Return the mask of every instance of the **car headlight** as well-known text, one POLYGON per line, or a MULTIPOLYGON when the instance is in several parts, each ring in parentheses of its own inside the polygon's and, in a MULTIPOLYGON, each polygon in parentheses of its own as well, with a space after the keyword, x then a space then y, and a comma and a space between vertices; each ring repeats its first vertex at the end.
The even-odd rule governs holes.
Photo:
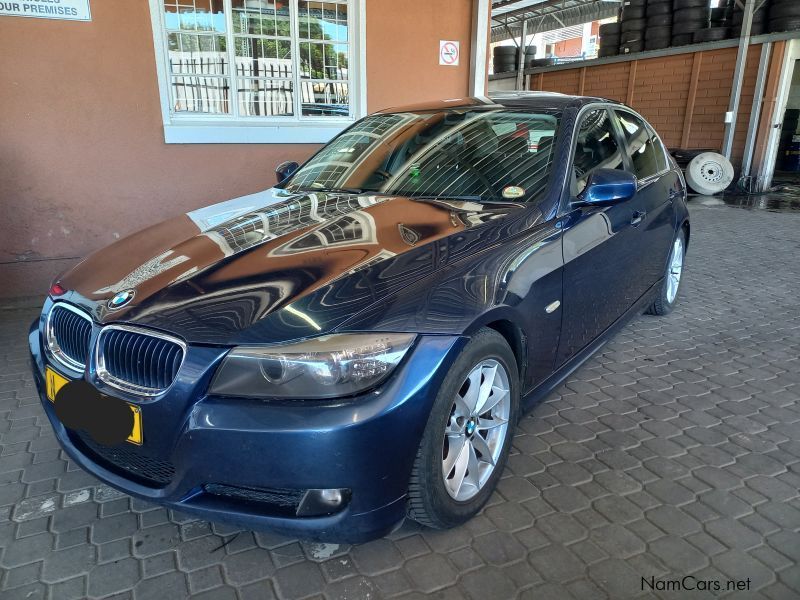
POLYGON ((415 339, 415 334, 374 333, 329 335, 291 344, 268 346, 238 346, 226 356, 211 385, 210 394, 249 397, 295 398, 302 399, 329 398, 352 395, 375 386, 387 378, 402 359, 415 339))

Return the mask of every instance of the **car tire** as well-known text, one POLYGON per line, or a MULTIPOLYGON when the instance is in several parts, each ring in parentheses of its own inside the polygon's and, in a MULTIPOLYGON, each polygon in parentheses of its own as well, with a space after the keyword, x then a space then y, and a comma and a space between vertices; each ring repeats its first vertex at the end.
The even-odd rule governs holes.
POLYGON ((666 15, 662 15, 648 16, 647 21, 647 25, 648 31, 650 28, 661 27, 672 27, 672 16, 668 14, 666 15))
POLYGON ((785 19, 769 20, 769 32, 780 32, 800 30, 800 18, 795 18, 791 19, 785 19))
POLYGON ((646 19, 642 18, 638 19, 634 19, 627 21, 623 21, 621 26, 621 30, 623 33, 628 32, 645 30, 646 26, 646 19))
POLYGON ((628 54, 642 52, 644 49, 644 41, 638 41, 624 44, 620 47, 620 54, 628 54))
POLYGON ((620 39, 620 43, 624 45, 635 42, 640 42, 644 40, 645 36, 644 31, 629 31, 621 34, 620 39))
POLYGON ((619 55, 619 46, 610 46, 608 47, 600 47, 598 54, 598 58, 601 58, 619 55))
POLYGON ((674 24, 689 22, 701 22, 705 25, 707 25, 709 16, 709 8, 686 8, 681 10, 676 10, 673 17, 674 24))
POLYGON ((646 10, 645 6, 625 6, 622 11, 622 16, 623 22, 638 19, 636 20, 645 18, 646 14, 646 10))
POLYGON ((671 43, 671 37, 658 37, 656 38, 650 38, 645 41, 644 48, 646 51, 650 51, 664 49, 670 47, 671 43))
POLYGON ((673 35, 679 35, 692 34, 707 27, 706 21, 688 21, 686 22, 677 22, 673 24, 673 35))
POLYGON ((682 46, 689 45, 693 43, 693 32, 688 34, 674 34, 671 39, 671 46, 676 47, 682 46))
POLYGON ((517 56, 518 52, 518 48, 515 46, 496 46, 493 50, 493 55, 496 57, 513 57, 517 56))
POLYGON ((608 34, 605 36, 600 36, 600 46, 603 47, 614 46, 619 47, 621 40, 621 34, 608 34))
POLYGON ((657 296, 645 313, 652 315, 661 316, 669 314, 673 309, 677 302, 681 282, 686 250, 686 233, 682 227, 675 237, 672 245, 666 267, 664 280, 657 296))
POLYGON ((484 328, 475 334, 458 357, 445 378, 434 401, 412 471, 408 491, 407 515, 422 525, 438 529, 450 528, 464 523, 476 515, 490 498, 502 473, 511 445, 514 429, 519 413, 519 378, 516 359, 504 337, 492 329, 484 328), (469 397, 470 379, 475 386, 476 372, 480 382, 485 385, 485 376, 497 377, 489 385, 491 393, 484 402, 493 400, 496 386, 508 385, 507 392, 489 412, 482 412, 478 422, 474 414, 466 410, 466 403, 457 399, 469 397), (481 445, 490 450, 494 456, 494 466, 487 462, 477 462, 481 445), (476 476, 469 472, 470 463, 478 465, 478 485, 472 485, 467 479, 476 476), (499 422, 505 419, 506 423, 486 429, 480 427, 480 421, 492 422, 496 417, 499 422), (462 463, 461 454, 451 454, 457 447, 468 453, 467 464, 462 463), (465 469, 467 474, 462 476, 462 486, 458 485, 458 469, 465 469), (489 435, 496 435, 493 446, 489 435), (475 442, 475 436, 481 438, 482 443, 475 442), (488 413, 492 419, 484 419, 488 413))
POLYGON ((777 3, 773 2, 769 9, 769 19, 774 20, 784 18, 800 18, 800 5, 794 0, 791 2, 777 3))
POLYGON ((645 40, 648 41, 662 38, 671 39, 672 33, 672 26, 665 26, 663 27, 652 27, 647 29, 645 33, 645 40))
POLYGON ((672 0, 667 0, 662 2, 654 2, 650 3, 647 7, 647 13, 648 19, 655 16, 666 15, 672 15, 673 7, 672 0))
POLYGON ((618 21, 613 23, 609 23, 603 24, 599 26, 599 35, 601 39, 610 36, 615 35, 619 35, 621 31, 621 25, 618 21))
POLYGON ((702 8, 708 10, 710 4, 709 0, 674 0, 673 6, 675 10, 681 10, 689 8, 702 8))
POLYGON ((696 31, 693 38, 695 43, 701 43, 715 41, 719 41, 727 39, 730 37, 730 30, 726 27, 719 27, 715 28, 709 28, 696 31))

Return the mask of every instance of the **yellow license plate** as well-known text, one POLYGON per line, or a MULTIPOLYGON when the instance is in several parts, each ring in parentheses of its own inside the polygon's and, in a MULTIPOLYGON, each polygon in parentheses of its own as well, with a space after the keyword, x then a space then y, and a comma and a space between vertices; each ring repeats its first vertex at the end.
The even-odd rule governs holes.
MULTIPOLYGON (((55 402, 56 395, 61 388, 71 380, 62 376, 49 367, 46 367, 46 393, 47 397, 51 402, 55 402)), ((141 411, 140 407, 127 403, 133 413, 133 429, 127 441, 134 444, 141 445, 143 440, 141 411)))

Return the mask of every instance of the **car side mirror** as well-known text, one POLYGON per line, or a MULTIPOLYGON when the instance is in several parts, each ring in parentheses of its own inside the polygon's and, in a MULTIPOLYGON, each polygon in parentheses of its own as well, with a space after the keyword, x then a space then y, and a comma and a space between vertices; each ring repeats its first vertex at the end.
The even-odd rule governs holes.
POLYGON ((294 174, 298 170, 299 166, 298 162, 292 161, 285 161, 276 166, 275 172, 278 185, 283 182, 294 174))
POLYGON ((581 206, 610 206, 630 199, 637 193, 637 179, 631 172, 613 169, 598 169, 589 177, 585 189, 578 195, 576 205, 581 206))

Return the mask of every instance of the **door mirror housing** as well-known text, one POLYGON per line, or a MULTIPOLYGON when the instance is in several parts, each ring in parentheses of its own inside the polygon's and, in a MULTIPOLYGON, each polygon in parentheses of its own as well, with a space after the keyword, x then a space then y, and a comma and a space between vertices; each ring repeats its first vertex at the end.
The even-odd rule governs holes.
POLYGON ((631 199, 637 193, 637 179, 631 172, 614 169, 597 169, 590 177, 584 190, 578 195, 577 201, 572 204, 580 206, 608 206, 620 203, 631 199))
POLYGON ((278 185, 282 183, 294 174, 299 168, 299 164, 294 161, 284 161, 277 166, 275 170, 276 177, 278 185))

